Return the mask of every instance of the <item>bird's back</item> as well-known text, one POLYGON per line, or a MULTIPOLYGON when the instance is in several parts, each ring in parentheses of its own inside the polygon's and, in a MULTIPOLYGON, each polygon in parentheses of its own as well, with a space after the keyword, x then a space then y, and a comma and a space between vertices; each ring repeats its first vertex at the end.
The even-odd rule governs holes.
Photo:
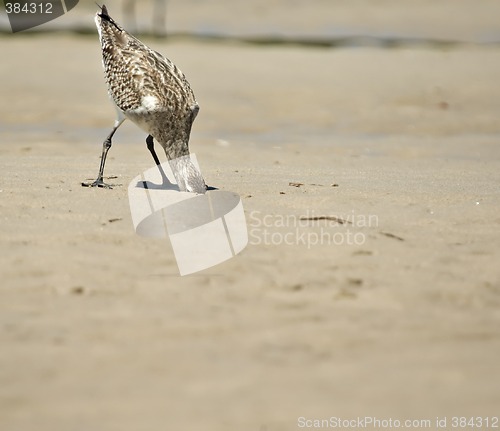
POLYGON ((128 111, 141 110, 167 109, 181 114, 185 112, 189 113, 197 103, 192 90, 184 74, 170 61, 157 52, 149 48, 136 38, 124 31, 108 14, 104 6, 102 12, 95 17, 101 43, 104 69, 110 95, 115 103, 126 115, 128 111))

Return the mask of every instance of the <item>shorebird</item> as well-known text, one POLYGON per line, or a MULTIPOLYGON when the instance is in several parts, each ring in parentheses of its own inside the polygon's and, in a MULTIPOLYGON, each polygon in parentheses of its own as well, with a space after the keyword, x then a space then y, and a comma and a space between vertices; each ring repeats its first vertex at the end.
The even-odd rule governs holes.
POLYGON ((112 144, 112 137, 125 119, 129 119, 147 133, 146 144, 163 177, 164 182, 168 182, 154 148, 154 139, 162 146, 172 169, 180 191, 187 191, 197 193, 205 193, 206 187, 203 177, 190 159, 188 145, 192 124, 198 113, 199 107, 192 90, 184 74, 169 60, 148 47, 126 31, 112 19, 108 13, 107 8, 103 5, 95 18, 102 50, 102 58, 109 95, 117 110, 117 118, 111 131, 103 143, 101 160, 97 179, 90 183, 82 183, 83 186, 111 188, 111 185, 104 183, 103 174, 107 154, 112 144))

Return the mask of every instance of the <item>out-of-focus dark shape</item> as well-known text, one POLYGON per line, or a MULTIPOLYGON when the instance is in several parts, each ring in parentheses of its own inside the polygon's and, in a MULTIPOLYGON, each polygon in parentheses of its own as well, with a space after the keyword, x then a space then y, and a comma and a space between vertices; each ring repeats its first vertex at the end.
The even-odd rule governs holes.
MULTIPOLYGON (((153 0, 153 7, 152 26, 151 31, 155 36, 164 37, 166 36, 166 6, 167 0, 153 0)), ((136 33, 140 30, 144 31, 144 29, 138 29, 136 17, 136 0, 123 0, 123 11, 125 26, 129 29, 131 33, 136 33)))

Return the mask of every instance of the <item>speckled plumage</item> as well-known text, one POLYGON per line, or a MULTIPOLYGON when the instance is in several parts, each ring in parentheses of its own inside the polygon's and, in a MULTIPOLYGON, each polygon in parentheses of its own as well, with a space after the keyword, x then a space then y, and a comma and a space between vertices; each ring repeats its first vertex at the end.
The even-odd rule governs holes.
MULTIPOLYGON (((111 136, 125 118, 129 119, 150 135, 163 147, 172 167, 181 191, 205 192, 206 187, 201 174, 190 161, 188 145, 192 124, 199 110, 199 106, 190 85, 185 76, 171 61, 145 45, 118 25, 109 15, 106 7, 102 6, 101 11, 97 13, 95 18, 102 49, 102 58, 109 95, 117 107, 118 117, 115 128, 109 137, 109 148, 111 144, 111 136)), ((158 160, 153 149, 153 139, 147 144, 156 161, 158 160)))

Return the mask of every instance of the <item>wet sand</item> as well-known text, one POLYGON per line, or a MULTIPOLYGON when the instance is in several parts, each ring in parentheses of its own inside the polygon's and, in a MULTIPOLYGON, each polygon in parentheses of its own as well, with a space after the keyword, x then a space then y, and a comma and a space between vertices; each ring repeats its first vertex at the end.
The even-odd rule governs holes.
POLYGON ((63 35, 0 37, 2 93, 0 108, 0 246, 2 251, 0 300, 0 428, 7 430, 126 430, 149 429, 224 430, 299 430, 299 418, 320 419, 374 416, 383 419, 435 419, 443 416, 497 416, 500 399, 498 384, 500 273, 498 266, 500 235, 500 123, 500 50, 493 47, 460 46, 454 49, 313 49, 235 44, 147 41, 173 59, 189 77, 201 106, 190 143, 209 185, 240 194, 247 217, 251 243, 237 258, 193 276, 179 277, 170 243, 135 236, 128 207, 127 184, 152 164, 141 131, 127 123, 116 135, 105 172, 124 186, 109 190, 81 188, 81 181, 96 175, 102 141, 115 116, 105 90, 96 38, 63 35), (319 216, 338 219, 303 222, 299 218, 319 216))

